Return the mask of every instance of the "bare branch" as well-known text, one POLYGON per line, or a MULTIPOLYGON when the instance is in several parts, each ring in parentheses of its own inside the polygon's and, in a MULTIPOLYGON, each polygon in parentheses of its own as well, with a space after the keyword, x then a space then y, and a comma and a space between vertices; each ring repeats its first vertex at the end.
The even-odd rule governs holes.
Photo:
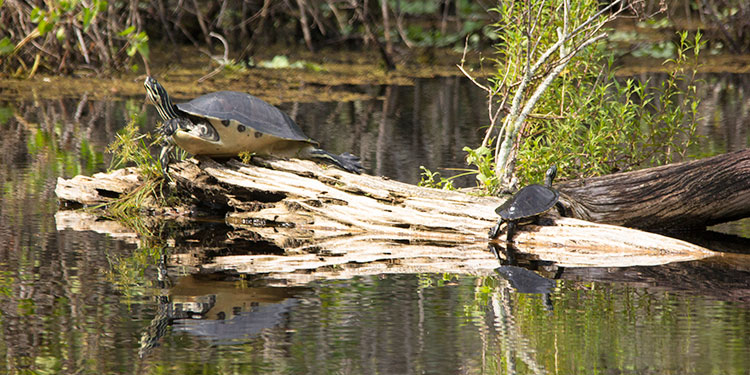
POLYGON ((221 35, 215 32, 210 32, 209 36, 219 39, 223 45, 224 49, 223 58, 221 59, 215 57, 210 55, 206 50, 200 51, 208 55, 215 61, 220 65, 211 72, 203 76, 196 81, 200 83, 214 76, 223 70, 225 66, 233 62, 228 59, 229 46, 227 40, 221 35))
MULTIPOLYGON (((582 30, 586 28, 594 21, 607 11, 616 5, 622 2, 622 0, 614 0, 614 1, 581 24, 568 34, 563 35, 563 39, 561 39, 548 49, 534 64, 530 70, 531 75, 536 72, 542 64, 544 64, 551 55, 566 42, 578 34, 582 30)), ((601 26, 604 23, 600 23, 601 26)))

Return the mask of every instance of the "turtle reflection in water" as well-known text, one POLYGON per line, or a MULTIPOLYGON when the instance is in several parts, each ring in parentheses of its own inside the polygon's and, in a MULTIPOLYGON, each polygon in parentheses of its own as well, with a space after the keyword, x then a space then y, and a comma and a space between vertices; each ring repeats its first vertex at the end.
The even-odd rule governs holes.
POLYGON ((189 102, 173 105, 165 89, 153 77, 147 77, 144 83, 148 98, 153 102, 163 121, 159 131, 168 139, 161 151, 160 161, 166 175, 170 152, 175 144, 191 154, 218 157, 232 157, 244 152, 281 157, 295 157, 307 159, 322 159, 332 163, 343 169, 353 173, 359 173, 363 168, 357 156, 347 153, 336 155, 319 148, 317 142, 307 137, 292 119, 277 108, 252 95, 230 91, 221 91, 201 96, 189 102))
POLYGON ((557 204, 559 197, 559 192, 551 188, 551 184, 555 177, 557 172, 556 166, 552 165, 546 173, 545 182, 544 186, 537 184, 529 185, 523 188, 494 210, 500 217, 497 224, 489 231, 490 240, 498 237, 500 233, 500 227, 503 222, 507 222, 507 234, 506 241, 511 242, 517 225, 524 224, 536 221, 540 215, 546 212, 557 204))

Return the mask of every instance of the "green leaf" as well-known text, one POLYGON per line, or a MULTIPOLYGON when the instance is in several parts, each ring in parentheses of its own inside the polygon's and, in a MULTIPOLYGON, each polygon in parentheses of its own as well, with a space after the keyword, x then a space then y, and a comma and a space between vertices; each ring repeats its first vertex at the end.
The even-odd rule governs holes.
POLYGON ((0 107, 0 124, 5 124, 14 116, 14 112, 13 108, 9 107, 0 107))
POLYGON ((82 19, 84 32, 87 32, 92 20, 96 14, 96 12, 91 10, 87 8, 83 8, 82 19))
POLYGON ((39 23, 44 17, 44 11, 37 7, 34 7, 31 12, 30 17, 31 22, 35 23, 39 23))
POLYGON ((139 34, 132 35, 128 37, 130 46, 128 48, 127 52, 128 56, 134 56, 136 52, 140 53, 144 58, 148 59, 149 52, 148 41, 149 39, 147 34, 144 30, 138 33, 139 34))
POLYGON ((45 35, 48 32, 52 30, 53 26, 54 25, 50 23, 45 20, 41 20, 38 24, 37 28, 41 35, 45 35))
POLYGON ((148 59, 149 53, 149 47, 147 43, 148 42, 138 43, 137 48, 138 52, 146 59, 148 59))
POLYGON ((8 37, 3 37, 5 38, 0 39, 0 56, 2 55, 6 55, 11 53, 14 51, 15 47, 8 37))
POLYGON ((62 0, 59 2, 60 8, 63 12, 68 12, 72 10, 74 6, 73 2, 68 0, 62 0))
POLYGON ((61 42, 64 40, 65 36, 65 31, 63 27, 61 27, 57 29, 56 34, 56 38, 61 42))
POLYGON ((132 25, 131 26, 127 28, 118 34, 118 35, 122 36, 126 36, 134 32, 136 28, 134 27, 136 26, 132 25))
POLYGON ((145 43, 149 40, 148 36, 145 31, 141 31, 135 36, 135 40, 140 43, 145 43))

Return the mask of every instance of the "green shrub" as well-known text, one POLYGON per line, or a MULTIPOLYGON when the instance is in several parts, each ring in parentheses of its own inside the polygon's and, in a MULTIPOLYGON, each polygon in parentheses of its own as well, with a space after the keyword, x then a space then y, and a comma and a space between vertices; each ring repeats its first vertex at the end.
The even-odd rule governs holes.
POLYGON ((517 182, 526 183, 538 181, 550 164, 557 164, 562 176, 585 177, 671 162, 675 156, 681 156, 694 139, 698 101, 695 91, 695 66, 702 43, 699 34, 689 41, 687 33, 681 33, 675 57, 666 61, 669 72, 661 82, 641 82, 635 79, 618 81, 615 77, 611 54, 605 47, 605 24, 627 9, 621 1, 615 0, 603 9, 597 0, 568 1, 558 0, 543 2, 501 2, 494 11, 501 17, 495 25, 498 38, 494 72, 486 84, 475 83, 489 93, 490 123, 484 141, 476 149, 468 148, 467 163, 474 165, 479 185, 491 194, 514 188, 517 182), (486 155, 489 149, 493 160, 478 162, 477 155, 486 155))

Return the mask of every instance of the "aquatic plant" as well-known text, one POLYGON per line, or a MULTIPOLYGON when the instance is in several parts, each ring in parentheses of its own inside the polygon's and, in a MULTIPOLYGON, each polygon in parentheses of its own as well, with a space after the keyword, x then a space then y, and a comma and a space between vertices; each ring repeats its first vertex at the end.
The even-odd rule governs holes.
POLYGON ((161 137, 153 139, 150 133, 141 134, 138 129, 136 118, 133 114, 130 122, 118 133, 115 140, 108 146, 107 151, 113 155, 109 170, 114 170, 130 165, 135 165, 139 172, 142 182, 139 187, 122 195, 106 206, 106 214, 123 222, 135 229, 140 233, 148 232, 148 227, 142 227, 143 222, 136 219, 138 212, 149 205, 156 206, 164 205, 166 201, 172 195, 164 192, 165 179, 159 160, 150 153, 151 147, 162 142, 161 137))
POLYGON ((151 134, 147 133, 143 134, 139 132, 138 125, 135 117, 131 117, 131 121, 118 133, 115 140, 108 146, 107 151, 112 153, 113 157, 109 169, 113 170, 121 168, 133 163, 138 167, 139 172, 150 180, 162 175, 160 161, 152 155, 149 150, 150 146, 160 142, 160 139, 153 139, 151 134))

